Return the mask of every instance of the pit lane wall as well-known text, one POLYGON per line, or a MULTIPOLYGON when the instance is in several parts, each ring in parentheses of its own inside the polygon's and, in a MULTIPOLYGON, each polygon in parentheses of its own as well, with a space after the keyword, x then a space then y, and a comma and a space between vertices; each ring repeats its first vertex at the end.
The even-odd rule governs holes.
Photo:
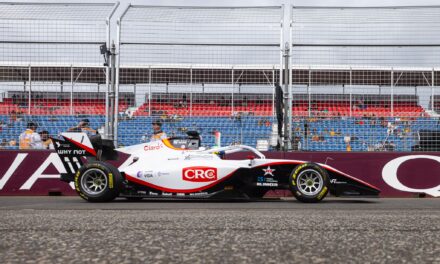
MULTIPOLYGON (((265 153, 267 158, 292 159, 325 163, 337 169, 374 185, 382 190, 381 197, 413 197, 424 193, 436 197, 440 197, 440 153, 421 153, 411 152, 407 153, 365 152, 354 153, 332 152, 296 152, 292 153, 274 152, 265 153)), ((0 195, 47 195, 51 194, 76 195, 73 186, 59 180, 59 173, 64 172, 62 164, 55 152, 51 151, 0 151, 0 195)), ((237 159, 246 157, 246 153, 240 153, 227 158, 237 159)))

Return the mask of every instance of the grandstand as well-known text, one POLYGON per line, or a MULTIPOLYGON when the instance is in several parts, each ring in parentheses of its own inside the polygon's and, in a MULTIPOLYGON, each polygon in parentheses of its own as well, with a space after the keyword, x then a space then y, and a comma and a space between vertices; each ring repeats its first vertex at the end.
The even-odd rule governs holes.
MULTIPOLYGON (((293 125, 294 135, 301 138, 302 149, 313 150, 342 151, 347 147, 346 136, 350 137, 350 144, 353 151, 383 150, 386 142, 393 146, 393 150, 409 152, 414 144, 414 133, 422 129, 438 129, 439 123, 434 119, 430 118, 424 109, 417 103, 418 98, 414 96, 397 96, 394 106, 394 117, 390 117, 390 104, 380 96, 362 96, 364 106, 354 105, 361 100, 353 96, 354 101, 344 100, 344 96, 340 96, 337 101, 331 101, 327 95, 315 95, 310 105, 306 99, 308 95, 297 95, 293 101, 293 125), (395 126, 393 133, 389 133, 388 122, 395 126), (303 130, 306 122, 309 128, 307 133, 303 130)), ((261 99, 272 95, 258 95, 259 99, 251 100, 251 94, 244 95, 232 103, 226 95, 216 102, 207 102, 212 95, 193 94, 194 102, 191 102, 180 94, 162 94, 136 107, 130 107, 134 113, 127 114, 127 110, 133 94, 127 94, 126 98, 120 100, 120 115, 119 132, 121 145, 129 145, 141 143, 142 136, 149 131, 149 125, 153 119, 163 119, 164 129, 172 136, 182 135, 189 130, 196 130, 201 133, 204 145, 214 146, 213 131, 222 132, 222 144, 242 143, 255 146, 258 139, 270 140, 274 122, 272 100, 261 99)), ((2 127, 0 140, 4 139, 8 142, 17 137, 25 128, 26 122, 31 120, 39 123, 40 127, 48 129, 51 135, 56 135, 76 125, 79 119, 86 117, 90 119, 93 126, 102 130, 105 121, 104 110, 105 103, 103 99, 75 99, 71 102, 67 99, 39 99, 38 95, 31 102, 31 115, 24 114, 29 109, 26 97, 24 103, 20 102, 21 93, 12 93, 14 98, 4 98, 0 104, 2 127), (72 106, 75 114, 69 114, 72 106)), ((88 94, 76 94, 77 98, 88 94)))

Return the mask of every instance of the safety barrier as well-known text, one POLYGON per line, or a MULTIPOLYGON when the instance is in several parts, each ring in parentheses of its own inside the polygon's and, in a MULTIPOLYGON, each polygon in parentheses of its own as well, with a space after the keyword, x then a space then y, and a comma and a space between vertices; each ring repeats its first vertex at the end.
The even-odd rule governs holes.
MULTIPOLYGON (((388 152, 375 153, 361 152, 353 153, 331 152, 266 152, 267 158, 293 159, 326 163, 340 171, 353 176, 376 186, 382 190, 381 197, 411 197, 428 195, 436 197, 440 197, 440 154, 433 152, 429 153, 407 152, 394 153, 388 152)), ((55 152, 51 151, 0 151, 0 195, 76 195, 73 186, 59 180, 59 174, 64 171, 62 164, 55 152)), ((247 155, 243 153, 229 156, 232 159, 243 158, 247 155)), ((123 160, 114 164, 119 165, 123 160)))

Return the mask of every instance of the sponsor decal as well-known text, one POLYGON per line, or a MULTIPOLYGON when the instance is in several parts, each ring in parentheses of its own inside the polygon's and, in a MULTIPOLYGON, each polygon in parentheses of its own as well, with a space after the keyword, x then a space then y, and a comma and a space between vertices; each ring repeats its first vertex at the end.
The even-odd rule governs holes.
POLYGON ((69 149, 58 149, 57 152, 60 155, 78 155, 82 156, 86 154, 86 150, 80 149, 75 150, 69 149))
POLYGON ((208 195, 208 192, 199 192, 195 193, 189 193, 190 196, 201 196, 208 195))
MULTIPOLYGON (((408 155, 410 156, 405 156, 394 159, 390 161, 383 167, 382 172, 382 178, 387 184, 395 189, 402 191, 417 193, 425 193, 431 195, 435 197, 440 197, 440 185, 431 188, 419 189, 411 188, 405 185, 399 181, 397 174, 398 169, 404 162, 415 159, 430 159, 436 161, 440 163, 440 156, 424 155, 408 155)), ((415 177, 418 175, 414 175, 415 177)))
POLYGON ((158 144, 156 145, 148 145, 144 146, 144 151, 150 151, 159 150, 164 147, 163 146, 162 144, 158 144))
POLYGON ((348 182, 340 181, 336 180, 338 179, 331 179, 330 182, 332 184, 345 184, 348 182))
POLYGON ((297 175, 298 177, 298 172, 302 169, 308 165, 305 163, 304 164, 297 166, 297 167, 294 172, 293 175, 293 179, 296 180, 297 175))
POLYGON ((136 174, 137 178, 143 179, 150 178, 154 177, 153 176, 153 171, 140 171, 136 174))
POLYGON ((257 186, 278 186, 278 180, 274 179, 275 178, 270 178, 262 176, 258 176, 260 177, 257 177, 257 186), (267 185, 262 185, 261 183, 265 183, 267 185))
POLYGON ((57 147, 58 148, 62 147, 63 148, 71 148, 72 146, 70 144, 66 143, 60 143, 59 141, 55 141, 55 143, 57 147))
POLYGON ((141 179, 145 179, 149 178, 165 176, 166 175, 170 175, 170 173, 169 172, 153 171, 138 171, 136 175, 137 178, 141 179))
POLYGON ((270 165, 269 167, 268 165, 267 169, 263 169, 264 173, 264 176, 267 176, 268 175, 273 177, 275 175, 273 174, 275 171, 275 169, 271 169, 270 165))
POLYGON ((217 180, 217 168, 210 167, 197 166, 193 167, 183 168, 182 173, 182 179, 186 181, 197 182, 209 182, 217 180))
POLYGON ((266 182, 260 183, 262 182, 257 182, 256 184, 257 186, 272 187, 278 187, 278 183, 272 182, 266 182))

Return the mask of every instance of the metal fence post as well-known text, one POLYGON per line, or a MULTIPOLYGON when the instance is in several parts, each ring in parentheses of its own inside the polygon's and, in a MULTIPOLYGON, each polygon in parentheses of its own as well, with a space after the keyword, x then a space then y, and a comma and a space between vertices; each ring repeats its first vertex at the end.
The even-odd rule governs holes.
POLYGON ((152 76, 151 69, 151 64, 149 67, 149 84, 148 101, 148 110, 149 116, 153 115, 151 113, 151 97, 152 99, 151 91, 152 93, 151 88, 151 84, 152 84, 151 80, 152 76))
POLYGON ((74 82, 74 71, 72 65, 71 66, 71 81, 70 98, 70 113, 72 116, 73 112, 73 98, 74 82))
POLYGON ((28 99, 28 115, 31 115, 31 101, 32 103, 31 99, 32 95, 31 89, 32 91, 32 76, 31 72, 32 70, 31 65, 29 65, 28 70, 28 80, 29 84, 28 99))
MULTIPOLYGON (((111 106, 109 100, 110 80, 110 65, 107 65, 105 69, 106 77, 106 81, 105 86, 106 84, 105 95, 105 120, 104 133, 104 137, 108 139, 113 139, 113 126, 110 125, 110 115, 112 115, 111 106)), ((119 2, 116 2, 111 12, 107 18, 106 21, 106 47, 110 47, 111 43, 111 19, 120 4, 119 2)), ((72 86, 73 88, 73 83, 72 86)))
POLYGON ((231 72, 231 81, 232 85, 231 100, 231 115, 234 116, 234 67, 232 67, 231 72))
MULTIPOLYGON (((292 54, 289 52, 288 62, 287 69, 286 68, 288 75, 288 102, 289 100, 288 107, 288 121, 289 119, 288 126, 288 150, 292 150, 292 139, 293 133, 292 129, 293 123, 292 125, 293 119, 293 83, 292 54)), ((293 39, 293 30, 292 9, 290 5, 288 11, 289 32, 288 30, 289 36, 289 42, 286 43, 286 47, 287 45, 293 54, 293 45, 292 47, 293 39)), ((284 12, 283 14, 283 19, 284 17, 284 12)), ((285 24, 284 22, 283 25, 285 24)))
POLYGON ((272 73, 272 116, 274 117, 276 116, 275 103, 275 67, 273 64, 272 73))
POLYGON ((394 70, 392 66, 391 71, 391 116, 394 117, 394 70))
POLYGON ((284 141, 283 148, 285 151, 289 150, 290 140, 291 137, 290 120, 292 118, 291 113, 291 98, 289 86, 289 56, 290 50, 289 43, 287 42, 285 43, 284 54, 284 72, 285 70, 284 77, 284 114, 285 112, 284 119, 284 141))
POLYGON ((308 117, 311 117, 311 90, 312 76, 312 71, 310 66, 309 65, 308 76, 308 83, 307 88, 308 104, 308 117))
POLYGON ((434 89, 435 83, 435 74, 434 76, 435 72, 433 67, 432 69, 431 80, 431 109, 433 111, 435 111, 435 93, 434 91, 435 87, 434 89))
MULTIPOLYGON (((193 69, 191 64, 190 69, 190 104, 189 102, 190 110, 190 117, 192 117, 192 105, 193 97, 192 99, 193 94, 192 90, 193 86, 193 69)), ((184 102, 185 105, 188 102, 184 102)))
POLYGON ((114 43, 113 42, 111 49, 111 83, 113 98, 114 109, 113 116, 114 114, 113 131, 113 139, 115 147, 118 147, 118 125, 119 103, 119 54, 117 57, 116 52, 116 48, 114 43), (117 62, 115 61, 118 60, 117 62))
POLYGON ((280 22, 280 47, 279 45, 280 52, 280 62, 279 71, 279 85, 282 86, 283 80, 283 65, 284 49, 283 44, 284 46, 284 5, 281 5, 281 12, 282 16, 280 22))
POLYGON ((352 89, 353 91, 352 84, 352 68, 350 65, 350 72, 349 76, 350 90, 349 107, 350 107, 349 112, 351 118, 352 116, 352 106, 353 108, 352 98, 353 94, 352 89))

